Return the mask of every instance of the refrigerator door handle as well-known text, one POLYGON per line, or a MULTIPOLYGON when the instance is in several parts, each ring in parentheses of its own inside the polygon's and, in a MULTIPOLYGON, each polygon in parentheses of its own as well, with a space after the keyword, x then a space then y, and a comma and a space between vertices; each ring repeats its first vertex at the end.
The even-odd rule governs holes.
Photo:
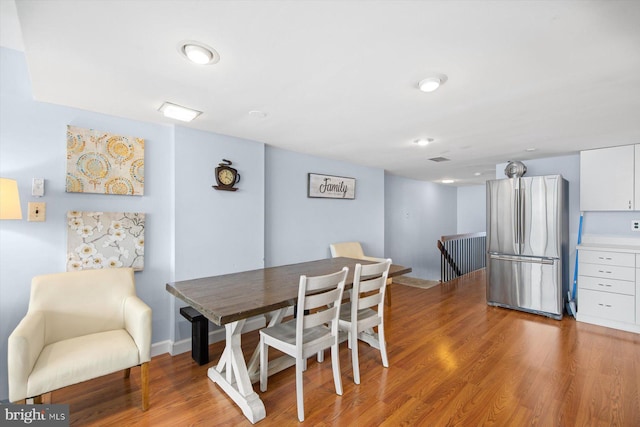
POLYGON ((490 258, 492 259, 506 261, 527 263, 531 263, 548 265, 552 265, 556 260, 552 258, 527 257, 522 257, 490 253, 490 258))
POLYGON ((517 186, 514 192, 514 201, 515 205, 514 214, 514 221, 515 231, 514 229, 515 244, 520 245, 520 192, 517 186))
MULTIPOLYGON (((524 219, 525 205, 524 207, 526 197, 524 197, 523 191, 520 191, 520 197, 518 201, 519 227, 520 235, 519 239, 520 245, 519 249, 520 249, 519 253, 522 254, 524 249, 525 237, 525 228, 524 219)), ((520 187, 520 182, 519 185, 520 187)))

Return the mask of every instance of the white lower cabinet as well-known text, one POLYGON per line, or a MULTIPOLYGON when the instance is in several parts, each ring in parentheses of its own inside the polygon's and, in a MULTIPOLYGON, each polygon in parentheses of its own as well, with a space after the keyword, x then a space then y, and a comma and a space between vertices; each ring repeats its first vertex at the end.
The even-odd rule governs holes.
POLYGON ((635 323, 635 296, 617 294, 586 289, 580 289, 579 299, 580 303, 579 309, 581 314, 589 315, 620 322, 635 323))
POLYGON ((619 252, 604 250, 592 250, 579 247, 578 258, 578 311, 577 320, 609 327, 640 333, 640 316, 637 312, 640 307, 640 253, 635 253, 631 251, 619 252))
POLYGON ((635 281, 620 280, 607 278, 580 276, 579 290, 585 290, 598 291, 608 293, 621 294, 631 296, 635 295, 635 291, 636 285, 635 281))

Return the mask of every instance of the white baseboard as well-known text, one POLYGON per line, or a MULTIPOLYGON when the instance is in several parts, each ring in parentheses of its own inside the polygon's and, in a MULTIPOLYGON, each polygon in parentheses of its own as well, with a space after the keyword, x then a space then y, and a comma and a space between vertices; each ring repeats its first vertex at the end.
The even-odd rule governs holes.
POLYGON ((636 333, 640 333, 640 325, 633 324, 616 321, 608 319, 605 319, 593 316, 582 314, 578 311, 576 319, 578 321, 592 324, 621 330, 636 333))
MULTIPOLYGON (((151 358, 161 354, 168 353, 173 356, 191 351, 191 338, 189 338, 174 342, 167 340, 152 344, 151 349, 151 358)), ((265 316, 257 316, 247 320, 243 328, 243 333, 248 332, 262 328, 266 326, 265 316)), ((214 330, 209 332, 209 344, 225 340, 225 328, 217 328, 214 330)))
POLYGON ((171 347, 171 342, 170 340, 167 340, 156 343, 151 344, 151 350, 150 354, 152 358, 159 355, 166 353, 170 353, 171 347))

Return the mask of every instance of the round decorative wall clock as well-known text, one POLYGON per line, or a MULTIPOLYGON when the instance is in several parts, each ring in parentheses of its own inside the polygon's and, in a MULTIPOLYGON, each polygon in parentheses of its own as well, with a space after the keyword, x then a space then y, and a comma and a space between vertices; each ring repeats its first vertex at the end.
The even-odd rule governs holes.
POLYGON ((231 160, 223 159, 223 163, 219 163, 218 167, 215 168, 215 177, 218 185, 213 186, 216 190, 235 191, 238 189, 234 187, 240 180, 240 175, 236 169, 231 167, 232 163, 231 160))

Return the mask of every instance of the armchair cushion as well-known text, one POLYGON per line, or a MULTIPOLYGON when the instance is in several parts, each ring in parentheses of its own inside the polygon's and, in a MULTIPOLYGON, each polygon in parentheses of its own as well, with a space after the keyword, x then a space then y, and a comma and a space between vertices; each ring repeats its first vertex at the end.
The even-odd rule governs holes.
POLYGON ((120 329, 72 338, 47 345, 42 351, 28 378, 26 396, 37 396, 64 387, 131 367, 139 365, 139 354, 137 346, 129 334, 124 330, 120 329))

